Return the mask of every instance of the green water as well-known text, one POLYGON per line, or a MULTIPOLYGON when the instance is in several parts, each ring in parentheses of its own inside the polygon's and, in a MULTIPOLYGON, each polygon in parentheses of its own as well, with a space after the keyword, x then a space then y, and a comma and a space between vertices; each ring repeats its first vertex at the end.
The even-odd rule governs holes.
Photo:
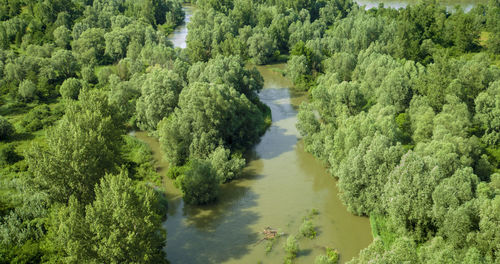
MULTIPOLYGON (((261 100, 271 108, 273 123, 249 155, 251 160, 245 169, 243 177, 223 186, 220 198, 216 204, 202 207, 184 205, 180 191, 175 188, 170 180, 166 180, 167 196, 169 203, 168 219, 164 224, 168 233, 166 250, 168 259, 173 263, 268 263, 281 263, 284 257, 283 245, 287 237, 280 238, 271 252, 266 254, 267 241, 256 244, 264 236, 260 233, 265 227, 270 226, 287 234, 297 234, 303 218, 313 208, 317 208, 320 214, 312 219, 318 234, 316 238, 312 240, 305 238, 299 239, 300 251, 295 263, 312 263, 317 255, 324 254, 324 246, 332 247, 340 251, 342 263, 349 260, 356 255, 372 241, 370 226, 367 218, 355 216, 347 212, 338 197, 336 182, 326 171, 324 167, 309 154, 304 151, 303 144, 295 127, 298 104, 305 99, 304 94, 294 92, 288 88, 290 83, 271 68, 276 67, 283 68, 284 65, 258 67, 265 80, 265 86, 260 95, 261 100)), ((161 155, 157 141, 141 131, 135 135, 150 145, 157 160, 161 160, 161 155)), ((167 164, 159 162, 159 172, 164 174, 167 164)))

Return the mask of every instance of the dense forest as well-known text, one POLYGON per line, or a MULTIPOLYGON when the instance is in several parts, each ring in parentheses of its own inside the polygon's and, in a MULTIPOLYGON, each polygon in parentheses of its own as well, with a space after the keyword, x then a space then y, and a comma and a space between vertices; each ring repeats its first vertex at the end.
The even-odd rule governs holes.
POLYGON ((159 139, 165 160, 171 165, 167 174, 182 191, 185 203, 200 204, 216 202, 220 185, 238 177, 246 163, 244 155, 259 139, 270 123, 270 110, 259 100, 258 93, 263 88, 263 78, 252 65, 287 62, 286 76, 300 89, 308 91, 311 100, 300 107, 298 127, 303 136, 306 150, 322 161, 337 180, 343 202, 352 213, 370 217, 375 240, 351 263, 498 263, 500 255, 500 1, 494 0, 465 12, 459 7, 449 11, 434 0, 426 0, 399 10, 383 7, 366 10, 350 0, 222 0, 197 0, 197 10, 190 21, 186 49, 174 48, 166 36, 185 19, 178 0, 80 0, 64 1, 0 0, 0 263, 159 263, 166 262, 165 252, 166 231, 161 226, 167 205, 163 191, 163 181, 156 172, 151 150, 128 132, 143 129, 159 139))
POLYGON ((165 147, 165 158, 172 164, 169 175, 176 178, 187 202, 195 204, 207 203, 216 199, 219 185, 237 176, 245 164, 242 153, 256 142, 269 123, 269 110, 259 100, 256 94, 262 87, 263 79, 255 69, 247 69, 242 58, 235 56, 218 57, 204 62, 192 61, 184 50, 174 48, 166 36, 185 19, 180 2, 167 0, 141 1, 8 1, 0 4, 0 161, 1 165, 0 212, 0 263, 66 262, 75 263, 161 263, 166 261, 164 251, 166 231, 160 226, 165 217, 166 205, 162 180, 155 170, 151 152, 146 145, 126 133, 138 129, 145 130, 158 137, 165 147))
POLYGON ((424 1, 400 10, 383 7, 367 10, 348 0, 325 1, 199 1, 200 9, 190 21, 187 47, 191 61, 207 61, 216 56, 238 55, 257 65, 287 60, 287 74, 297 88, 310 91, 311 100, 300 107, 298 127, 304 137, 306 150, 325 163, 333 177, 337 178, 342 200, 353 214, 370 216, 376 240, 351 263, 497 263, 500 259, 500 176, 500 63, 500 1, 491 1, 486 5, 478 5, 466 13, 458 6, 450 12, 436 1, 424 1))

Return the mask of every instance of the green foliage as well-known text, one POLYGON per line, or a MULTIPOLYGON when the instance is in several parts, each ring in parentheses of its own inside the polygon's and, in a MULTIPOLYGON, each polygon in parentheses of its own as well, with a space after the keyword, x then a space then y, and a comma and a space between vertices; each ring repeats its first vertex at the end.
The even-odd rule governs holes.
POLYGON ((195 82, 181 92, 178 107, 169 119, 164 119, 159 125, 159 131, 160 141, 167 160, 174 165, 183 165, 189 157, 193 157, 205 159, 220 145, 228 146, 232 149, 243 149, 254 143, 260 135, 260 127, 263 122, 262 114, 255 104, 251 102, 233 88, 226 85, 218 85, 206 83, 195 82))
POLYGON ((284 246, 285 251, 286 255, 285 258, 285 262, 289 262, 294 259, 297 255, 299 251, 299 245, 297 240, 295 236, 292 235, 288 237, 284 246))
POLYGON ((53 34, 54 36, 54 41, 58 47, 65 49, 69 48, 70 47, 71 35, 71 31, 63 25, 54 30, 53 34))
POLYGON ((29 101, 33 100, 36 96, 37 88, 35 84, 30 80, 25 80, 19 84, 18 93, 21 98, 25 101, 29 101))
POLYGON ((20 123, 26 132, 34 132, 39 130, 43 128, 47 128, 53 125, 55 121, 57 121, 63 115, 62 110, 59 106, 53 110, 47 105, 39 105, 34 108, 27 114, 23 118, 20 123))
POLYGON ((210 154, 209 160, 212 166, 216 172, 220 183, 224 183, 232 180, 239 176, 246 164, 246 161, 239 155, 230 155, 230 150, 219 146, 210 154))
POLYGON ((301 235, 310 239, 314 239, 316 236, 316 231, 313 224, 311 220, 305 218, 299 230, 299 232, 301 235))
POLYGON ((397 237, 399 235, 398 234, 391 230, 389 224, 389 219, 388 219, 382 215, 372 214, 371 213, 369 218, 373 237, 376 239, 380 239, 382 241, 385 248, 389 248, 393 243, 397 237))
POLYGON ((76 57, 82 65, 92 65, 99 64, 104 62, 105 42, 104 35, 106 30, 99 28, 89 28, 80 35, 78 39, 75 39, 72 43, 72 49, 76 57))
POLYGON ((69 205, 60 209, 54 216, 54 223, 50 228, 47 237, 54 248, 62 250, 51 256, 52 261, 76 262, 85 261, 114 263, 123 262, 151 262, 165 263, 163 248, 165 240, 165 233, 160 227, 162 218, 156 208, 157 196, 151 189, 141 189, 133 185, 127 174, 123 172, 117 175, 105 175, 95 189, 95 200, 85 207, 72 196, 69 200, 69 205))
POLYGON ((5 166, 9 166, 7 165, 13 164, 22 159, 22 157, 16 152, 15 148, 15 144, 11 143, 9 144, 5 144, 0 146, 0 165, 5 166))
MULTIPOLYGON (((322 13, 335 14, 331 6, 320 11, 320 19, 315 21, 313 11, 299 13, 299 21, 290 22, 288 42, 291 56, 286 73, 298 87, 317 83, 311 92, 311 100, 299 108, 297 128, 303 136, 306 150, 326 163, 334 177, 338 177, 340 196, 350 210, 358 214, 371 215, 375 240, 354 262, 398 263, 407 261, 413 263, 420 261, 428 263, 456 262, 462 260, 481 262, 495 262, 490 250, 493 240, 476 239, 481 232, 478 227, 483 218, 478 216, 479 204, 476 189, 488 183, 496 165, 497 134, 495 108, 497 81, 500 76, 499 69, 491 65, 489 55, 464 52, 478 52, 479 31, 494 31, 498 18, 496 1, 465 14, 460 8, 451 13, 434 1, 424 1, 400 10, 386 9, 381 7, 367 11, 353 8, 346 18, 340 11, 336 19, 321 18, 322 13), (319 20, 328 25, 328 30, 322 32, 319 20), (421 246, 427 249, 420 251, 414 250, 421 246)), ((489 200, 495 199, 490 188, 481 187, 489 200)), ((325 257, 318 257, 318 261, 326 261, 325 257)))
POLYGON ((219 182, 216 172, 208 161, 198 160, 195 159, 190 161, 190 169, 186 171, 180 182, 181 188, 184 195, 184 201, 189 204, 206 204, 212 202, 217 199, 219 188, 219 182))
POLYGON ((257 64, 265 64, 271 61, 275 50, 276 50, 275 43, 268 34, 259 32, 255 32, 247 41, 248 47, 248 54, 253 60, 257 64))
POLYGON ((85 204, 93 200, 93 187, 106 172, 113 171, 119 155, 117 145, 120 141, 120 123, 115 119, 115 110, 109 106, 106 96, 97 90, 81 94, 79 102, 70 102, 64 116, 58 124, 47 135, 47 147, 36 145, 28 152, 27 159, 30 170, 34 176, 37 188, 48 191, 54 201, 66 202, 70 194, 74 195, 77 199, 85 204))
POLYGON ((15 130, 13 126, 5 117, 1 116, 0 117, 0 140, 4 141, 5 140, 10 138, 15 132, 15 130))
POLYGON ((481 124, 481 128, 485 130, 485 132, 482 138, 483 142, 489 145, 496 145, 500 143, 500 121, 498 117, 500 114, 500 81, 496 81, 485 91, 481 93, 476 97, 475 102, 475 107, 476 115, 473 117, 481 124))
POLYGON ((68 99, 77 99, 80 91, 82 89, 82 85, 81 81, 75 78, 67 78, 62 84, 60 88, 60 93, 63 98, 68 99))
POLYGON ((326 255, 320 255, 316 257, 314 264, 337 264, 339 259, 339 255, 337 251, 334 249, 327 247, 326 248, 326 255))
POLYGON ((158 122, 167 117, 172 113, 177 104, 180 92, 181 92, 183 85, 182 81, 178 75, 172 71, 164 69, 155 69, 146 75, 144 81, 141 85, 142 95, 138 98, 136 107, 137 113, 137 123, 138 127, 144 130, 156 130, 158 122))
POLYGON ((152 186, 156 188, 159 186, 162 186, 163 181, 161 176, 157 173, 154 164, 153 155, 151 150, 147 144, 132 136, 127 135, 123 137, 125 144, 121 146, 120 151, 124 160, 124 165, 128 170, 128 172, 131 178, 140 182, 145 182, 147 186, 152 186))
POLYGON ((388 180, 388 174, 395 168, 404 152, 403 148, 399 145, 393 145, 388 138, 377 133, 374 137, 365 137, 357 147, 351 149, 347 157, 341 162, 337 175, 339 179, 338 184, 342 191, 340 197, 348 206, 349 210, 357 214, 366 215, 373 213, 381 213, 385 211, 385 206, 382 200, 381 194, 384 193, 384 188, 388 180))
POLYGON ((180 24, 184 17, 180 2, 173 0, 135 1, 8 1, 0 0, 0 141, 0 156, 2 185, 0 192, 0 263, 76 263, 81 262, 104 263, 130 262, 139 263, 164 263, 164 232, 160 229, 165 203, 160 190, 153 192, 151 187, 161 186, 162 180, 155 170, 150 150, 144 145, 122 136, 124 120, 134 123, 136 100, 139 96, 147 67, 169 68, 180 75, 180 86, 184 86, 189 65, 179 52, 174 52, 166 38, 169 32, 164 30, 180 24), (128 172, 127 182, 105 179, 109 184, 101 192, 94 188, 106 173, 116 171, 119 166, 128 172), (58 100, 59 94, 66 99, 80 100, 58 100), (89 207, 95 207, 91 216, 89 207), (179 56, 181 62, 174 63, 179 56), (121 60, 117 65, 110 65, 121 60))
POLYGON ((190 165, 189 161, 186 165, 180 166, 170 166, 166 174, 168 178, 175 180, 180 177, 182 177, 189 169, 190 171, 190 165))

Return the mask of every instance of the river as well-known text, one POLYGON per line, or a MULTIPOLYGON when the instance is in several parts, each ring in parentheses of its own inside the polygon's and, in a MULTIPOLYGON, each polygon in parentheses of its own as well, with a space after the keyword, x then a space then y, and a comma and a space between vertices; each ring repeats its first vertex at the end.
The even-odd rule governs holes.
MULTIPOLYGON (((249 154, 249 162, 242 177, 222 186, 220 197, 215 204, 208 206, 190 206, 184 204, 181 192, 173 186, 171 180, 165 178, 165 187, 169 204, 167 220, 164 225, 168 232, 166 251, 168 260, 173 264, 182 263, 282 263, 285 255, 283 247, 287 235, 297 234, 304 217, 314 208, 320 213, 312 219, 318 234, 315 239, 303 238, 299 240, 300 251, 295 263, 312 263, 317 255, 324 254, 324 247, 332 247, 339 251, 341 264, 354 257, 372 241, 371 231, 368 218, 351 215, 338 198, 338 191, 335 180, 329 175, 323 165, 312 156, 304 151, 303 143, 296 128, 298 105, 306 99, 306 95, 289 88, 291 83, 278 72, 284 68, 283 64, 257 67, 265 80, 264 88, 259 95, 260 99, 272 109, 272 125, 262 137, 260 141, 249 154), (267 241, 257 243, 262 237, 261 231, 268 225, 286 234, 278 240, 270 252, 266 253, 267 241)), ((138 132, 134 135, 145 142, 151 147, 160 174, 164 176, 168 166, 163 160, 158 141, 143 132, 138 132)), ((169 37, 176 47, 186 47, 187 26, 183 24, 169 37)), ((192 13, 192 7, 186 6, 186 24, 192 13)))
MULTIPOLYGON (((265 80, 264 88, 259 95, 261 100, 271 108, 273 123, 250 154, 250 161, 244 172, 243 177, 223 186, 218 202, 209 206, 188 206, 183 203, 180 191, 175 188, 170 180, 166 181, 167 195, 169 202, 168 220, 164 223, 167 230, 167 259, 174 263, 282 263, 284 256, 283 244, 287 237, 280 238, 270 253, 266 253, 267 242, 257 243, 262 237, 261 232, 267 225, 277 229, 286 234, 297 234, 303 219, 313 207, 320 213, 312 219, 318 234, 314 240, 305 238, 299 239, 300 251, 296 263, 312 263, 317 255, 324 254, 324 247, 328 246, 336 249, 340 252, 342 262, 349 260, 372 242, 371 232, 368 219, 363 217, 357 217, 349 213, 339 199, 335 180, 327 173, 324 167, 310 154, 305 152, 297 130, 295 126, 298 104, 305 99, 305 95, 289 89, 290 83, 273 68, 284 68, 284 64, 258 67, 265 80)), ((157 160, 161 160, 161 154, 156 139, 150 138, 143 132, 135 135, 150 145, 157 160)), ((166 164, 162 163, 160 173, 165 173, 166 164)))
MULTIPOLYGON (((389 0, 380 1, 376 0, 355 0, 358 4, 365 7, 365 9, 369 9, 373 8, 378 7, 379 3, 383 3, 385 7, 389 7, 397 9, 401 8, 405 8, 407 5, 414 4, 418 3, 418 0, 399 1, 389 0)), ((488 2, 488 0, 441 0, 439 3, 446 7, 449 12, 453 12, 458 4, 466 12, 470 11, 474 6, 478 4, 482 4, 486 5, 488 2)))

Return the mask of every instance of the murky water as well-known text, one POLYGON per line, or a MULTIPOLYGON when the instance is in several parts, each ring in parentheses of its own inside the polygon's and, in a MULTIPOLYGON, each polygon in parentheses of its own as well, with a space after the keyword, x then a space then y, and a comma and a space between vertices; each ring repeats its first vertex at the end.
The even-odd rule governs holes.
POLYGON ((183 8, 185 15, 184 24, 178 27, 169 35, 169 39, 174 45, 174 47, 185 48, 186 48, 186 41, 188 30, 186 25, 189 23, 191 17, 194 11, 192 6, 188 5, 184 5, 183 8))
MULTIPOLYGON (((266 253, 267 241, 257 243, 263 236, 259 233, 268 226, 278 229, 288 235, 298 233, 302 220, 313 207, 320 213, 312 219, 319 236, 312 240, 305 238, 299 239, 300 251, 296 263, 312 263, 317 255, 324 254, 324 247, 332 247, 338 249, 343 263, 355 256, 372 241, 368 218, 357 217, 347 212, 339 199, 335 180, 328 175, 324 167, 309 154, 304 151, 303 144, 295 127, 298 104, 305 99, 305 95, 288 89, 290 83, 272 68, 283 68, 284 65, 262 66, 258 67, 265 80, 265 87, 260 94, 260 99, 271 108, 273 123, 249 156, 251 160, 245 169, 243 177, 223 186, 220 198, 217 203, 209 206, 188 206, 183 203, 180 191, 175 188, 170 180, 166 181, 169 204, 168 220, 164 223, 168 233, 166 250, 168 259, 173 263, 272 263, 282 263, 284 256, 283 245, 287 237, 280 238, 270 253, 266 253)), ((156 159, 162 159, 157 141, 149 137, 143 132, 139 132, 135 135, 146 142, 152 147, 156 159)), ((165 173, 166 164, 160 163, 160 172, 165 173)))
MULTIPOLYGON (((190 206, 184 204, 181 192, 175 188, 169 179, 164 180, 169 202, 168 218, 164 225, 168 232, 166 252, 168 260, 174 263, 282 263, 285 255, 283 247, 287 235, 297 234, 304 218, 313 207, 320 213, 312 219, 317 231, 317 237, 312 240, 305 238, 299 239, 300 251, 295 263, 312 263, 317 255, 324 254, 324 247, 332 247, 340 252, 341 262, 346 262, 355 256, 372 241, 371 232, 368 219, 349 214, 339 199, 336 182, 321 164, 305 151, 296 126, 297 106, 305 99, 305 95, 288 88, 292 85, 275 69, 283 69, 284 65, 271 65, 258 68, 265 80, 265 86, 259 96, 272 110, 272 124, 261 140, 248 155, 250 160, 241 178, 222 186, 221 195, 215 204, 208 206, 190 206), (259 242, 263 236, 261 232, 267 225, 287 234, 278 240, 270 252, 266 253, 267 241, 259 242)), ((158 163, 158 172, 164 176, 168 165, 162 161, 162 156, 157 140, 142 132, 134 134, 150 146, 158 163)), ((185 25, 176 30, 170 38, 176 47, 184 48, 187 29, 185 25)), ((368 7, 378 5, 378 1, 360 0, 358 2, 368 7)), ((387 6, 404 7, 407 3, 384 1, 387 6)), ((187 23, 193 11, 192 7, 185 7, 187 23)))

